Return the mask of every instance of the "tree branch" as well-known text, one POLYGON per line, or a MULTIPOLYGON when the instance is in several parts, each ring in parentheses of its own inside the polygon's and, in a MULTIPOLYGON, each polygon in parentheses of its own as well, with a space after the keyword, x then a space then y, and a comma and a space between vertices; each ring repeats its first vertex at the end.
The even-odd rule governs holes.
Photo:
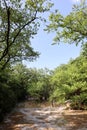
POLYGON ((7 46, 6 47, 2 54, 1 58, 0 56, 0 61, 8 54, 9 48, 9 41, 10 29, 10 7, 8 7, 6 1, 4 0, 5 5, 7 13, 7 30, 6 43, 7 46))
POLYGON ((7 46, 7 53, 9 49, 9 42, 10 30, 10 8, 8 8, 7 11, 7 24, 8 22, 7 31, 7 40, 6 38, 7 46))
POLYGON ((4 3, 7 10, 8 7, 6 1, 7 0, 4 0, 4 3))
POLYGON ((2 66, 1 70, 4 70, 7 64, 10 60, 10 56, 8 54, 8 57, 4 64, 2 66))
POLYGON ((9 51, 9 49, 15 41, 21 32, 26 26, 30 24, 36 19, 37 11, 35 13, 34 17, 20 28, 19 29, 15 36, 13 37, 13 41, 11 42, 9 42, 10 36, 10 11, 11 11, 9 6, 8 8, 6 1, 4 0, 5 6, 7 13, 7 29, 6 42, 6 47, 3 51, 2 56, 1 54, 0 61, 1 61, 8 55, 9 51))
POLYGON ((35 15, 35 16, 29 21, 21 27, 15 36, 11 44, 9 45, 12 45, 13 44, 20 33, 26 26, 33 22, 36 18, 37 11, 35 15))

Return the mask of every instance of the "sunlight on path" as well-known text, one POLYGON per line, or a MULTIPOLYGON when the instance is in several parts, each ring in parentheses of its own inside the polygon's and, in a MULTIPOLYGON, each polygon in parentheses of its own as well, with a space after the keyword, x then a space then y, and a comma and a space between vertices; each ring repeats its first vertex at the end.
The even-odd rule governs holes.
POLYGON ((40 106, 36 106, 36 104, 33 105, 28 102, 26 102, 18 105, 15 109, 4 121, 0 126, 0 130, 87 130, 87 111, 80 111, 66 110, 66 107, 64 106, 56 107, 44 106, 45 107, 40 106))
MULTIPOLYGON (((20 109, 20 113, 21 111, 24 115, 25 113, 25 115, 24 119, 28 121, 29 123, 33 124, 30 129, 44 130, 48 129, 47 130, 49 129, 50 130, 59 130, 57 129, 61 130, 62 127, 62 130, 65 130, 65 128, 63 128, 63 126, 64 120, 62 116, 60 116, 60 112, 62 111, 58 111, 58 108, 51 108, 47 107, 49 108, 24 108, 26 109, 22 108, 20 109), (61 124, 61 127, 58 127, 57 123, 61 124)), ((26 126, 25 128, 22 128, 22 130, 26 130, 26 126)))

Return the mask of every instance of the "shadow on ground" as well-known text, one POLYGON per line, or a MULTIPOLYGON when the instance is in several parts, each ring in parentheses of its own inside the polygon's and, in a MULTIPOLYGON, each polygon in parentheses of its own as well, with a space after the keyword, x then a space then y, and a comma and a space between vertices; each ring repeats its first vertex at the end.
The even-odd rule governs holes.
POLYGON ((65 110, 64 107, 55 107, 53 108, 47 105, 48 104, 40 105, 40 103, 37 107, 36 104, 33 104, 29 102, 25 102, 25 103, 20 104, 11 114, 7 116, 5 120, 0 125, 0 130, 87 130, 87 111, 82 111, 76 110, 78 111, 70 110, 65 110))

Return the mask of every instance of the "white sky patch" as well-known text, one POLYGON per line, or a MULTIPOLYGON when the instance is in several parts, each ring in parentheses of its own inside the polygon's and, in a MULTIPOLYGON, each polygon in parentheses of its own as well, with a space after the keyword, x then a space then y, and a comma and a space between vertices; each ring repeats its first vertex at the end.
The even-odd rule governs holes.
POLYGON ((82 1, 80 0, 72 0, 73 3, 76 3, 82 1))

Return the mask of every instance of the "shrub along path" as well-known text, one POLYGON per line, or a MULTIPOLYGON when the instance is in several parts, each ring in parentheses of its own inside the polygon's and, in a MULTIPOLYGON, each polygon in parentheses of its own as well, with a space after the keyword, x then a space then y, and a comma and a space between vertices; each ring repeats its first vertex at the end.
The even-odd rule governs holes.
POLYGON ((72 110, 66 110, 66 107, 64 106, 52 107, 47 104, 48 103, 41 104, 37 104, 33 103, 26 101, 28 102, 21 103, 17 106, 11 114, 6 117, 4 121, 0 124, 0 130, 87 130, 87 111, 83 111, 77 110, 78 111, 72 110))

